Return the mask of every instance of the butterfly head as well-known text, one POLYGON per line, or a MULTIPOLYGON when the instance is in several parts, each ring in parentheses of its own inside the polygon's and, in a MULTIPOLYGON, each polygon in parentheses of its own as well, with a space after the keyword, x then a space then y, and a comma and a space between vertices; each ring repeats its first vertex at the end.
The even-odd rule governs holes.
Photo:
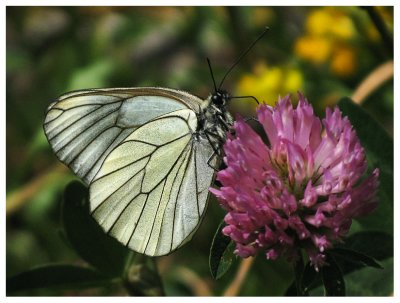
POLYGON ((216 107, 220 108, 220 109, 225 107, 230 98, 230 95, 224 90, 216 90, 211 96, 211 101, 216 107))

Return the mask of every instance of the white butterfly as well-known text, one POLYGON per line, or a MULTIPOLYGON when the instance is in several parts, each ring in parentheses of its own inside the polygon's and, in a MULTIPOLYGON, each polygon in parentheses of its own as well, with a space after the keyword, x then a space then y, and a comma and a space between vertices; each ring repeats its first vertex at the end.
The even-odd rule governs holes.
MULTIPOLYGON (((168 254, 190 240, 199 226, 206 208, 209 193, 208 189, 214 180, 215 170, 221 159, 221 148, 226 138, 226 134, 233 125, 233 119, 225 107, 231 97, 224 91, 220 89, 226 77, 236 65, 264 35, 268 30, 267 26, 262 34, 240 55, 238 59, 228 70, 217 89, 210 64, 208 60, 215 91, 205 100, 183 91, 158 87, 95 89, 78 91, 65 94, 48 107, 44 124, 45 134, 57 157, 89 186, 90 212, 104 231, 133 250, 151 256, 159 256, 168 254)), ((235 98, 248 98, 252 96, 243 96, 235 98)))
POLYGON ((207 205, 208 189, 213 181, 216 167, 220 160, 219 150, 225 140, 226 132, 233 125, 233 119, 226 109, 226 103, 229 97, 225 92, 217 89, 208 99, 204 100, 185 92, 173 89, 150 87, 148 88, 121 88, 85 90, 69 93, 62 96, 49 106, 44 123, 45 133, 57 157, 89 186, 90 212, 105 232, 133 250, 151 256, 158 256, 168 254, 190 240, 200 223, 207 205))

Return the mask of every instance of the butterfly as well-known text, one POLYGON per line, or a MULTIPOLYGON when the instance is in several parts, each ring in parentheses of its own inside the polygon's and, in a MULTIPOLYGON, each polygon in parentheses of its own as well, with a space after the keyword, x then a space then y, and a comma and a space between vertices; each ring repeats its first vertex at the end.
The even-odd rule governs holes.
MULTIPOLYGON (((233 118, 227 110, 227 104, 231 97, 228 93, 220 88, 226 76, 232 69, 235 64, 230 68, 217 89, 209 61, 208 61, 214 84, 214 92, 205 100, 186 92, 174 89, 154 87, 128 88, 91 89, 72 92, 62 95, 48 107, 44 122, 44 132, 54 152, 60 161, 67 165, 89 188, 89 202, 91 214, 105 232, 132 250, 150 256, 161 256, 171 253, 190 240, 202 221, 207 205, 209 193, 208 189, 213 182, 216 170, 221 160, 222 154, 221 149, 233 124, 233 118)), ((237 63, 249 50, 262 35, 241 55, 237 63)))

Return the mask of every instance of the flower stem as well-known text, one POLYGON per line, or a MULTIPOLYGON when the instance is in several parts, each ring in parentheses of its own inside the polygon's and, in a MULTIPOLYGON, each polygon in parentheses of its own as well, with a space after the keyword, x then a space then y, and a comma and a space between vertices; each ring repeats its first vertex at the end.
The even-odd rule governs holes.
POLYGON ((370 73, 360 84, 356 89, 351 98, 355 103, 360 104, 372 93, 389 79, 393 78, 394 72, 394 64, 393 59, 389 61, 384 63, 379 66, 370 73))
POLYGON ((304 262, 300 251, 298 251, 298 255, 297 259, 293 262, 293 266, 295 279, 296 290, 297 292, 297 296, 304 296, 306 295, 303 285, 302 280, 304 269, 304 262))
POLYGON ((8 194, 6 200, 6 216, 9 217, 31 200, 31 198, 38 194, 44 188, 49 184, 49 182, 55 183, 59 182, 63 182, 63 180, 67 180, 68 172, 65 166, 60 164, 56 164, 45 172, 28 182, 24 185, 8 194))
POLYGON ((239 292, 242 285, 246 277, 249 270, 255 259, 255 257, 247 257, 249 258, 242 259, 238 270, 234 279, 225 291, 223 295, 226 296, 236 296, 239 292))
POLYGON ((178 267, 175 272, 178 280, 181 283, 191 290, 192 294, 195 296, 213 296, 213 294, 207 282, 203 279, 194 271, 188 268, 184 267, 178 267))

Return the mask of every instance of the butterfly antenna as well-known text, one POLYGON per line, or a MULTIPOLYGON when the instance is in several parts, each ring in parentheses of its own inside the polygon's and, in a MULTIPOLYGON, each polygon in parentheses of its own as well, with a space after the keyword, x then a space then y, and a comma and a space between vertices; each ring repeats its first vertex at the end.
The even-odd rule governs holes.
POLYGON ((215 80, 212 69, 211 64, 209 58, 207 58, 207 60, 210 72, 212 78, 215 91, 216 93, 217 91, 217 89, 215 80))
POLYGON ((257 98, 254 96, 248 95, 250 96, 230 96, 231 99, 243 99, 241 98, 251 99, 257 103, 258 106, 260 104, 257 98))
POLYGON ((252 42, 249 46, 239 57, 236 61, 229 69, 226 73, 221 82, 218 88, 219 89, 220 89, 224 81, 228 75, 233 69, 241 60, 253 47, 266 33, 269 29, 267 26, 257 39, 252 42))

